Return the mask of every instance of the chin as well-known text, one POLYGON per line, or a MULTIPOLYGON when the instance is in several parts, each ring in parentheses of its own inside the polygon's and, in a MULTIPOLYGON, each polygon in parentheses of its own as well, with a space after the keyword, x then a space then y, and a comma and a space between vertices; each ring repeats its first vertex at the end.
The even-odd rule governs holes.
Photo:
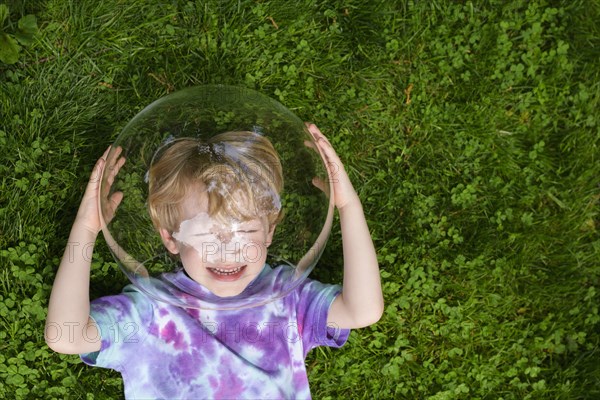
POLYGON ((244 291, 245 287, 239 288, 234 288, 228 287, 230 288, 209 288, 210 291, 216 295, 220 297, 232 297, 238 295, 244 291))

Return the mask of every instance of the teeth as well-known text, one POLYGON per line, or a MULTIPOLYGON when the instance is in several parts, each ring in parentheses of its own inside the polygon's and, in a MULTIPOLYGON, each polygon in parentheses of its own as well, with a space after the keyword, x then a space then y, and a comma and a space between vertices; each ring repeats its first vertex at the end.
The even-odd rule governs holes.
POLYGON ((239 268, 231 269, 227 270, 218 268, 212 268, 210 269, 217 273, 223 275, 233 275, 239 272, 243 268, 241 267, 237 267, 239 268))

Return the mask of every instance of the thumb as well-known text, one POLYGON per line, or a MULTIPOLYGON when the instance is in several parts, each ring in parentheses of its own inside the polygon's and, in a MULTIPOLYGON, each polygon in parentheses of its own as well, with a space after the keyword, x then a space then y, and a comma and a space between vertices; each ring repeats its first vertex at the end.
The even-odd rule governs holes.
POLYGON ((322 178, 314 177, 312 180, 312 184, 319 189, 328 197, 329 197, 329 187, 322 178))

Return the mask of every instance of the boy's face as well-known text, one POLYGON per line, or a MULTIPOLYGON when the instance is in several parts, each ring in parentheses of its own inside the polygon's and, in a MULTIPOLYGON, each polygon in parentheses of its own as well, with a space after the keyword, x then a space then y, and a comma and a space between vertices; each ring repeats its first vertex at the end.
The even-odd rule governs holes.
POLYGON ((267 248, 271 241, 274 229, 269 229, 266 217, 258 217, 249 221, 238 221, 231 218, 227 219, 217 218, 208 214, 208 199, 203 189, 198 186, 199 190, 189 191, 197 196, 187 196, 182 203, 182 221, 177 232, 170 233, 162 228, 160 234, 167 249, 174 254, 179 254, 184 268, 190 277, 220 297, 234 296, 242 292, 247 285, 261 272, 267 258, 267 248))

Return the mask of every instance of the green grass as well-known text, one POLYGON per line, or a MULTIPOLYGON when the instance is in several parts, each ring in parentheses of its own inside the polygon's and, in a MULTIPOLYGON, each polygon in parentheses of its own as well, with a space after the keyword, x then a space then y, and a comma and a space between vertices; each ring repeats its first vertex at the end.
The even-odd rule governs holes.
MULTIPOLYGON (((282 1, 90 1, 51 0, 36 2, 8 2, 11 22, 26 14, 36 14, 40 32, 34 44, 23 47, 17 64, 0 64, 0 374, 0 398, 117 398, 123 395, 118 373, 86 367, 74 356, 60 356, 49 350, 42 339, 45 309, 56 269, 93 163, 131 117, 150 102, 174 90, 203 83, 235 84, 254 88, 281 101, 303 119, 316 122, 338 150, 361 197, 378 252, 386 300, 386 313, 378 324, 355 332, 342 350, 317 349, 308 356, 313 398, 502 399, 595 399, 600 397, 600 240, 599 236, 600 146, 600 5, 597 0, 508 2, 498 1, 318 1, 302 0, 293 7, 282 1)), ((101 245, 93 261, 92 295, 116 294, 126 281, 101 245)), ((314 277, 334 283, 341 279, 341 241, 336 228, 314 277)))

